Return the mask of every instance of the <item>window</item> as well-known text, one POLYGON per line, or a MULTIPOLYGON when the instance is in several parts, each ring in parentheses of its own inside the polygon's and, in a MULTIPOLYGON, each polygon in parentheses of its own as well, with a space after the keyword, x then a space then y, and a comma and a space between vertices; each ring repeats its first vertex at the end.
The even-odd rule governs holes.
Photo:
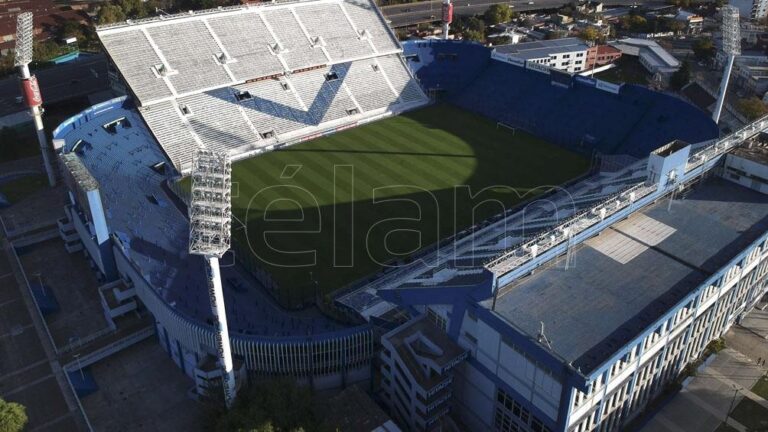
POLYGON ((247 91, 240 91, 237 93, 235 93, 235 97, 238 102, 246 101, 251 99, 254 97, 247 91))
POLYGON ((474 336, 467 332, 464 332, 464 336, 472 343, 476 345, 477 344, 477 340, 474 336))

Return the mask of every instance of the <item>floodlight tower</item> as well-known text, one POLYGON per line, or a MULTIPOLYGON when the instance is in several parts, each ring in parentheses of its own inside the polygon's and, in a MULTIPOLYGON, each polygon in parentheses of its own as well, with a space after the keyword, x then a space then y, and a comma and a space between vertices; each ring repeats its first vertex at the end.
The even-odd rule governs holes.
POLYGON ((236 391, 232 357, 219 264, 219 260, 230 247, 231 235, 231 161, 228 154, 206 150, 199 150, 193 157, 191 199, 189 210, 190 229, 189 252, 196 255, 202 255, 205 259, 205 263, 209 294, 214 320, 219 362, 223 373, 222 380, 226 407, 231 407, 236 391))
POLYGON ((17 15, 17 27, 15 57, 15 65, 18 69, 18 74, 26 106, 28 107, 33 118, 44 163, 50 186, 55 186, 56 182, 53 169, 49 158, 47 141, 42 120, 42 98, 37 81, 35 76, 31 75, 28 66, 33 57, 33 35, 34 31, 33 16, 32 12, 25 12, 17 15))
POLYGON ((443 0, 442 5, 443 40, 448 40, 449 29, 453 19, 453 5, 450 0, 443 0))
POLYGON ((718 124, 724 102, 727 88, 735 57, 741 53, 741 47, 739 17, 739 10, 735 6, 729 5, 724 5, 721 10, 723 17, 722 29, 723 51, 728 57, 722 80, 718 98, 712 117, 712 118, 718 124))

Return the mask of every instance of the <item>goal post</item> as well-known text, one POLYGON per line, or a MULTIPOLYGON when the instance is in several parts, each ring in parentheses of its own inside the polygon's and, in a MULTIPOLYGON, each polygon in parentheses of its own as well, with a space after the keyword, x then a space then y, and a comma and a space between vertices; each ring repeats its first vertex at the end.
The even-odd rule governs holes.
POLYGON ((514 137, 514 135, 516 135, 517 128, 506 124, 502 122, 498 122, 496 123, 496 127, 497 131, 499 128, 505 128, 511 131, 514 137))

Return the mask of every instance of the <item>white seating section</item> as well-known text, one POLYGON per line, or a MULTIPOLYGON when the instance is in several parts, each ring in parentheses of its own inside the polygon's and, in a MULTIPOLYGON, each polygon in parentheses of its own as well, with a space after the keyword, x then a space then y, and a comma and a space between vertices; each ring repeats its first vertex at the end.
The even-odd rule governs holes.
POLYGON ((234 158, 245 157, 278 144, 291 144, 307 137, 366 119, 427 104, 428 100, 401 58, 402 50, 371 0, 310 0, 298 2, 239 7, 153 19, 101 28, 97 31, 109 55, 135 96, 141 115, 176 168, 185 173, 190 168, 193 151, 199 147, 228 151, 234 158))
POLYGON ((350 21, 342 11, 341 5, 337 4, 325 5, 319 4, 314 6, 310 6, 303 8, 301 19, 310 37, 320 37, 328 54, 332 60, 340 61, 372 55, 372 49, 369 42, 356 32, 350 21))
POLYGON ((169 26, 148 27, 147 32, 159 50, 164 56, 172 72, 168 78, 178 93, 192 92, 201 89, 224 85, 232 81, 225 70, 216 60, 216 56, 221 50, 213 39, 204 23, 200 21, 188 21, 169 26))
POLYGON ((139 101, 172 96, 171 91, 163 79, 158 79, 150 66, 161 64, 161 60, 157 55, 143 32, 124 32, 100 36, 102 43, 106 50, 115 61, 121 73, 126 79, 130 77, 128 82, 139 101))
POLYGON ((271 54, 269 46, 276 43, 260 15, 232 15, 224 17, 207 19, 208 23, 221 42, 227 49, 228 55, 238 61, 229 63, 228 66, 237 79, 245 80, 257 76, 266 76, 281 73, 284 69, 278 57, 271 54))
POLYGON ((405 109, 426 103, 427 99, 414 80, 411 88, 407 70, 400 71, 402 64, 396 56, 395 61, 379 62, 374 58, 336 65, 204 92, 178 98, 174 101, 162 102, 138 108, 142 115, 173 163, 180 169, 191 163, 192 150, 199 144, 208 148, 230 151, 234 155, 280 143, 288 143, 301 137, 350 123, 391 110, 405 109), (327 80, 328 72, 334 72, 337 79, 327 80), (239 101, 235 94, 243 95, 239 101), (392 85, 387 81, 394 77, 392 85))
POLYGON ((364 31, 369 34, 370 39, 378 53, 384 53, 391 52, 399 49, 398 43, 381 16, 369 0, 344 0, 342 6, 351 20, 355 24, 358 31, 364 31))

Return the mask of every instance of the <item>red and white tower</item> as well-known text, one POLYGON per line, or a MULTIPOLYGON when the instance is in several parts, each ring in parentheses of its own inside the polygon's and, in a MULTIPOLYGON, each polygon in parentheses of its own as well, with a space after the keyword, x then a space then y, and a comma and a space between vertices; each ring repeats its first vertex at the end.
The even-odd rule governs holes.
POLYGON ((443 0, 442 7, 442 12, 443 34, 443 39, 447 41, 448 37, 450 26, 453 20, 453 5, 450 0, 443 0))
POLYGON ((29 109, 33 119, 48 179, 51 186, 55 186, 56 181, 49 154, 49 148, 45 134, 42 118, 42 98, 36 77, 30 74, 28 65, 32 62, 34 29, 33 22, 33 15, 30 11, 18 14, 15 56, 15 65, 18 69, 18 73, 24 102, 29 109))

